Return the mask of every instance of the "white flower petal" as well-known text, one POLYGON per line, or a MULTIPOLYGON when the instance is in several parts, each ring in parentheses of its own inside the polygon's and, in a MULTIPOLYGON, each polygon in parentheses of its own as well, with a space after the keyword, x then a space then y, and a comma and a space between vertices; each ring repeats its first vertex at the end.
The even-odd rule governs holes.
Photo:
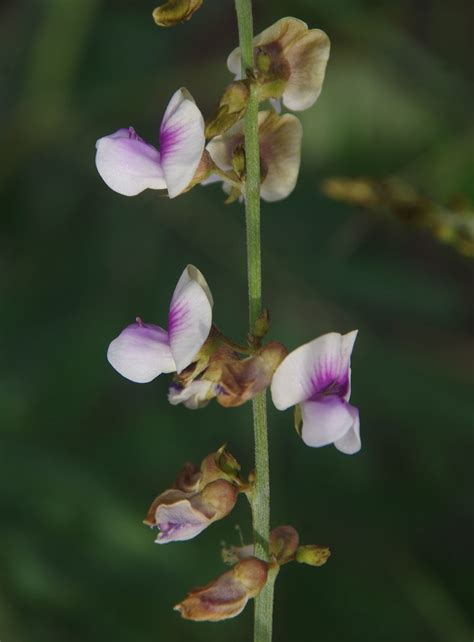
MULTIPOLYGON (((343 387, 348 381, 351 350, 356 336, 356 332, 343 336, 338 333, 329 333, 301 346, 289 354, 278 367, 273 378, 271 388, 273 403, 280 411, 316 396, 316 395, 325 391, 332 385, 343 387)), ((345 394, 346 390, 333 389, 332 394, 345 394)))
POLYGON ((160 129, 160 144, 161 164, 167 185, 169 197, 173 198, 184 191, 194 177, 203 153, 205 144, 205 126, 203 117, 192 97, 186 89, 180 88, 172 97, 164 115, 160 129))
POLYGON ((294 189, 297 181, 300 165, 301 156, 302 126, 298 118, 291 114, 285 114, 279 118, 274 112, 259 112, 261 156, 268 171, 261 184, 261 198, 268 202, 274 202, 286 198, 294 189))
POLYGON ((157 325, 148 324, 138 321, 124 329, 117 338, 113 340, 109 346, 107 356, 109 362, 122 376, 137 383, 145 383, 149 382, 161 374, 176 371, 176 366, 172 356, 168 341, 168 333, 157 325))
POLYGON ((148 188, 153 189, 166 189, 166 184, 160 162, 160 155, 157 149, 143 141, 132 128, 119 130, 113 134, 99 139, 96 144, 96 167, 104 182, 113 190, 125 196, 133 196, 148 188))
POLYGON ((326 33, 318 29, 311 29, 294 42, 288 49, 286 57, 290 66, 290 75, 282 97, 283 103, 287 108, 296 111, 306 110, 316 102, 321 92, 330 51, 330 42, 326 33))
POLYGON ((360 426, 359 413, 358 409, 350 405, 347 405, 350 411, 353 419, 353 423, 351 427, 343 437, 334 442, 335 447, 341 452, 348 454, 355 454, 361 449, 360 430, 360 426))
POLYGON ((188 366, 193 360, 208 337, 212 322, 212 296, 203 275, 193 266, 187 266, 178 283, 172 298, 169 312, 168 325, 169 341, 173 357, 176 363, 178 373, 188 366))
POLYGON ((190 281, 196 281, 202 288, 205 292, 211 306, 213 306, 213 298, 209 287, 205 278, 198 268, 191 264, 188 264, 182 274, 175 288, 174 296, 177 296, 181 289, 187 285, 190 281))
POLYGON ((186 541, 196 536, 200 533, 209 525, 211 520, 199 511, 195 510, 187 498, 169 505, 162 504, 157 508, 156 515, 156 523, 160 531, 156 539, 156 543, 162 544, 174 541, 186 541))
POLYGON ((315 447, 319 447, 324 446, 342 439, 355 423, 348 403, 334 395, 322 398, 320 401, 309 401, 301 403, 302 420, 303 422, 301 435, 303 440, 308 446, 315 447))
POLYGON ((172 384, 169 390, 168 399, 171 405, 177 405, 183 403, 184 406, 189 409, 197 409, 202 407, 209 401, 212 396, 216 396, 215 390, 216 386, 213 382, 205 380, 195 380, 188 384, 184 387, 176 386, 172 384))

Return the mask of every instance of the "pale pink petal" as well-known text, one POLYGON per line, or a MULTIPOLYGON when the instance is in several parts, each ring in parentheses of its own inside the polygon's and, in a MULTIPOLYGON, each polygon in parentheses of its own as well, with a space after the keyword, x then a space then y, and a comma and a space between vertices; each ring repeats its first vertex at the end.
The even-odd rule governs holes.
POLYGON ((346 396, 349 383, 349 376, 350 356, 356 333, 350 333, 344 337, 338 333, 328 333, 298 348, 289 354, 280 365, 274 375, 271 388, 273 403, 280 411, 322 394, 346 396))
POLYGON ((160 162, 160 155, 157 149, 143 141, 132 128, 119 130, 113 134, 99 139, 96 144, 96 167, 104 182, 113 190, 125 196, 134 196, 148 188, 153 189, 165 189, 166 185, 160 162))
POLYGON ((208 286, 202 274, 193 266, 187 266, 182 275, 176 287, 170 306, 168 322, 169 341, 172 354, 176 364, 178 373, 188 366, 193 360, 208 337, 212 322, 212 297, 208 286))
POLYGON ((324 397, 319 401, 306 401, 301 404, 302 420, 303 422, 301 435, 303 440, 308 446, 315 447, 319 447, 324 446, 342 439, 354 424, 354 419, 349 406, 344 400, 334 395, 324 397))
POLYGON ((176 371, 176 366, 172 356, 168 341, 168 333, 157 325, 146 324, 139 320, 123 330, 117 338, 113 340, 109 346, 107 356, 109 362, 122 376, 137 383, 145 383, 149 382, 161 374, 176 371))
POLYGON ((174 541, 183 541, 188 540, 196 536, 200 533, 209 525, 211 520, 204 515, 199 511, 194 509, 187 498, 169 505, 161 504, 157 509, 155 522, 160 531, 155 541, 162 544, 174 541))
POLYGON ((205 126, 203 117, 192 97, 186 89, 180 88, 172 97, 164 115, 160 129, 160 145, 161 163, 168 190, 169 197, 174 198, 185 190, 188 186, 195 174, 202 156, 205 144, 205 126))
POLYGON ((334 442, 335 447, 340 451, 346 454, 355 454, 361 449, 360 430, 360 426, 359 413, 358 409, 350 405, 348 405, 353 419, 353 423, 351 427, 343 437, 334 442))

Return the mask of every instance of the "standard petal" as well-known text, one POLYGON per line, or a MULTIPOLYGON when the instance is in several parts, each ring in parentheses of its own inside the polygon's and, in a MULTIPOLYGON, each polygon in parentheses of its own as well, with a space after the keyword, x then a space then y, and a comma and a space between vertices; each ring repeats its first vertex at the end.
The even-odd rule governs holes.
POLYGON ((282 97, 283 103, 287 108, 296 111, 301 111, 309 108, 315 103, 321 92, 330 51, 330 40, 324 31, 317 29, 312 29, 294 41, 287 50, 285 55, 290 67, 290 75, 282 97))
POLYGON ((201 273, 193 266, 188 266, 183 273, 176 287, 170 306, 168 324, 169 342, 178 373, 188 366, 197 354, 207 338, 212 324, 212 296, 205 280, 201 273))
POLYGON ((213 298, 209 287, 205 278, 198 268, 191 264, 188 264, 184 270, 177 284, 175 289, 174 296, 177 296, 179 293, 189 282, 194 281, 200 285, 204 291, 212 308, 213 305, 213 298))
POLYGON ((156 148, 144 142, 135 132, 132 128, 119 130, 113 134, 99 139, 96 144, 96 167, 104 182, 113 190, 125 196, 134 196, 148 188, 153 189, 166 189, 166 184, 160 162, 160 154, 156 148))
POLYGON ((340 440, 350 429, 354 425, 354 420, 349 405, 342 399, 332 394, 331 396, 325 397, 320 401, 309 401, 301 404, 302 420, 303 422, 301 435, 303 440, 308 446, 315 447, 321 447, 340 440))
POLYGON ((273 403, 278 409, 282 410, 324 393, 345 396, 349 383, 349 375, 350 353, 356 336, 352 333, 344 337, 338 333, 328 333, 298 348, 289 354, 280 365, 274 375, 271 388, 273 403))
POLYGON ((194 177, 203 153, 205 144, 205 126, 203 117, 190 93, 182 87, 172 97, 164 115, 160 129, 160 145, 161 163, 168 190, 169 197, 173 198, 184 191, 194 177))
POLYGON ((334 442, 335 447, 340 451, 346 454, 355 454, 361 449, 360 430, 360 426, 359 413, 358 409, 348 404, 348 407, 353 419, 353 423, 351 427, 343 437, 334 442))
POLYGON ((159 326, 151 324, 146 324, 139 320, 123 330, 117 338, 113 340, 109 346, 107 354, 108 361, 120 374, 128 379, 137 383, 148 383, 162 373, 176 372, 176 366, 174 362, 168 341, 168 333, 159 326))
MULTIPOLYGON (((279 51, 286 51, 294 41, 308 30, 307 24, 299 19, 285 16, 253 38, 253 47, 264 47, 273 43, 277 43, 279 51)), ((240 77, 241 71, 241 59, 240 48, 238 47, 232 51, 227 60, 227 66, 230 72, 240 77)))
POLYGON ((268 202, 274 202, 286 198, 293 190, 297 181, 300 165, 301 156, 302 126, 298 118, 291 114, 285 114, 281 117, 270 111, 268 112, 259 112, 261 156, 266 173, 261 184, 261 197, 268 202))
POLYGON ((169 505, 162 504, 157 508, 155 522, 160 531, 155 541, 162 544, 174 541, 183 541, 188 540, 196 536, 204 530, 210 523, 210 519, 199 511, 194 509, 188 499, 184 499, 173 504, 169 505))

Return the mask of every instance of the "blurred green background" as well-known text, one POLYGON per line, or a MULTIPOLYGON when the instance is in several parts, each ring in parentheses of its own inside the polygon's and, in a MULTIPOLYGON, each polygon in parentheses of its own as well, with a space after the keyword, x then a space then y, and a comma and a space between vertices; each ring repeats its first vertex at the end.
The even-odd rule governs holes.
MULTIPOLYGON (((249 513, 242 497, 236 511, 191 542, 159 547, 141 521, 154 495, 168 486, 184 460, 198 461, 225 441, 247 470, 253 465, 250 406, 225 411, 215 404, 195 413, 166 403, 168 376, 142 387, 122 379, 105 361, 107 345, 136 315, 163 325, 171 292, 185 264, 192 261, 205 273, 214 294, 216 323, 237 340, 244 337, 247 318, 243 214, 240 205, 225 207, 219 186, 200 187, 172 202, 150 191, 128 200, 104 186, 94 167, 95 139, 130 124, 152 141, 169 98, 178 86, 186 85, 209 118, 229 77, 224 60, 237 41, 232 1, 207 0, 191 22, 173 30, 159 30, 150 18, 154 3, 141 0, 19 0, 2 4, 0 24, 2 130, 0 276, 2 309, 0 340, 0 458, 2 527, 0 533, 0 639, 4 642, 65 642, 242 641, 251 639, 252 605, 239 618, 215 625, 184 622, 170 608, 190 590, 221 573, 220 543, 238 544, 236 524, 250 537, 249 513)), ((402 176, 440 202, 457 193, 474 197, 471 5, 470 1, 258 0, 254 3, 257 31, 285 15, 295 15, 331 34, 332 52, 323 94, 315 107, 301 115, 305 133, 301 175, 291 198, 263 209, 265 303, 272 312, 271 336, 292 348, 327 331, 361 330, 353 358, 353 402, 361 411, 363 450, 351 458, 330 447, 318 450, 305 447, 293 430, 291 414, 270 409, 272 524, 295 524, 304 543, 330 544, 334 556, 319 570, 292 564, 281 571, 276 592, 275 642, 462 642, 473 639, 469 610, 472 605, 472 499, 468 481, 471 460, 472 273, 469 260, 423 233, 326 199, 319 190, 320 180, 332 175, 402 176)))

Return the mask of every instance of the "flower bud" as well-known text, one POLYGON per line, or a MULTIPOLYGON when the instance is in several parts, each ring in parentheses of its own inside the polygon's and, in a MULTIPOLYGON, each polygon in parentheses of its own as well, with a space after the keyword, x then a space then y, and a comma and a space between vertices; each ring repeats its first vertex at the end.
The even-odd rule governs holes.
POLYGON ((271 555, 273 555, 280 566, 293 560, 299 544, 299 534, 292 526, 286 525, 275 528, 271 531, 269 537, 269 548, 271 555))
POLYGON ((236 175, 241 178, 245 176, 246 165, 245 150, 244 146, 240 145, 235 147, 232 154, 232 168, 236 175))
POLYGON ((270 314, 268 309, 263 309, 255 321, 254 326, 252 333, 255 338, 261 339, 266 336, 268 332, 270 324, 270 314))
POLYGON ((238 80, 230 84, 224 92, 219 103, 219 108, 216 117, 206 125, 205 133, 207 138, 212 138, 225 132, 229 129, 243 117, 246 111, 249 94, 249 89, 247 81, 238 80))
POLYGON ((195 12, 201 7, 203 0, 171 0, 153 10, 153 19, 158 26, 166 27, 170 27, 189 20, 195 12))
POLYGON ((317 545, 305 545, 299 547, 296 552, 296 556, 295 558, 297 562, 307 564, 313 566, 323 566, 331 555, 330 548, 317 545))
POLYGON ((202 461, 200 469, 201 473, 201 488, 206 485, 218 479, 223 479, 227 481, 240 483, 239 475, 240 465, 230 452, 226 451, 226 445, 223 445, 218 451, 209 455, 202 461))
POLYGON ((263 587, 267 579, 268 569, 267 563, 254 557, 250 557, 239 562, 230 570, 205 586, 192 590, 181 603, 174 607, 179 612, 183 618, 196 621, 220 621, 234 617, 241 613, 249 599, 256 597, 263 587))

